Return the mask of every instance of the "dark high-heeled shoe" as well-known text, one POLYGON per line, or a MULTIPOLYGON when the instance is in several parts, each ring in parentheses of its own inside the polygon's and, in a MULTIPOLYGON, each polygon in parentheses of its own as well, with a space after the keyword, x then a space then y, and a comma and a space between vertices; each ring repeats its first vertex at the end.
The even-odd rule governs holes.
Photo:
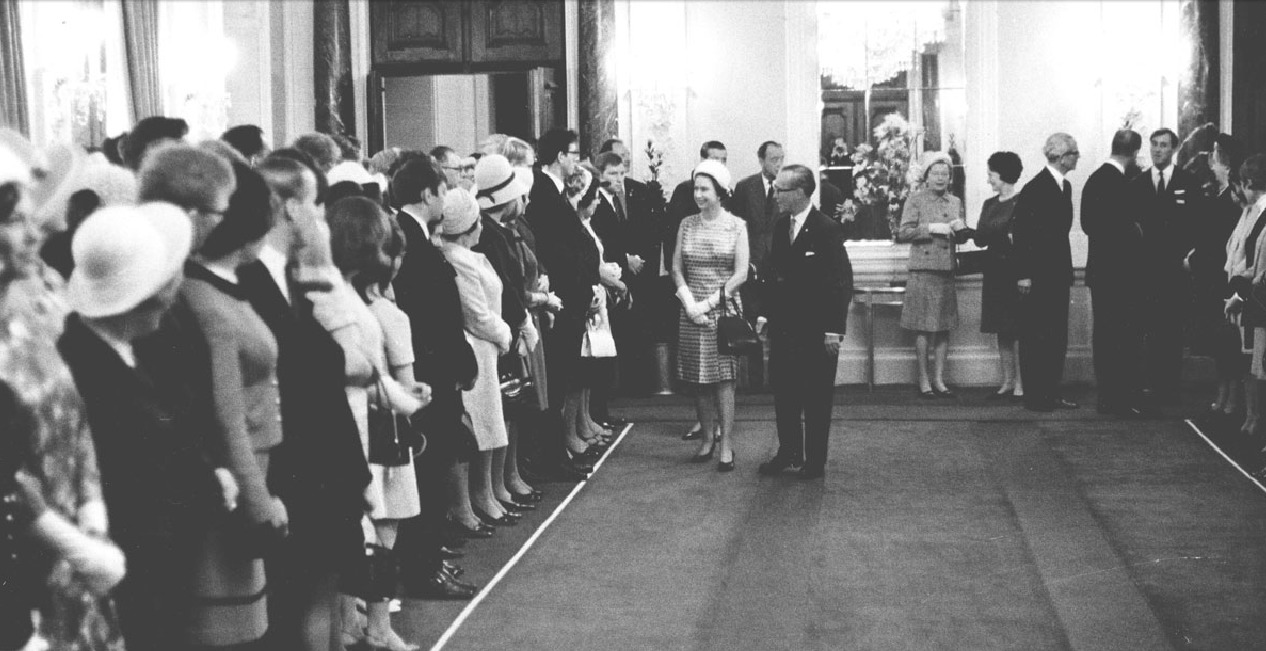
POLYGON ((494 518, 489 514, 478 507, 472 507, 473 513, 486 524, 496 526, 514 526, 518 524, 519 519, 508 512, 497 518, 494 518))
POLYGON ((533 504, 520 504, 513 501, 507 501, 498 499, 498 501, 507 511, 514 512, 522 512, 535 510, 537 507, 533 504))
POLYGON ((450 517, 447 520, 449 530, 460 536, 472 539, 487 538, 491 538, 496 529, 482 522, 473 527, 468 526, 450 517))
POLYGON ((511 497, 513 501, 519 504, 532 504, 539 503, 543 498, 543 493, 540 491, 535 489, 527 493, 516 493, 511 491, 511 497))
POLYGON ((717 466, 717 472, 730 472, 736 469, 735 460, 736 455, 732 453, 730 461, 718 461, 717 466))

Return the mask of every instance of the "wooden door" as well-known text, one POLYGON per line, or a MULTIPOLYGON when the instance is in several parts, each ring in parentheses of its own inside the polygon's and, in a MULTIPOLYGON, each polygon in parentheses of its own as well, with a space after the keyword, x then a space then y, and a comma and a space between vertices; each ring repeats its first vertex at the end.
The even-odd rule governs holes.
POLYGON ((521 65, 526 62, 558 62, 564 58, 564 36, 563 32, 564 8, 562 0, 478 0, 469 3, 470 13, 471 64, 510 63, 521 65))
POLYGON ((464 14, 466 3, 455 0, 390 0, 369 2, 372 37, 373 63, 377 65, 413 63, 461 63, 468 57, 464 14))

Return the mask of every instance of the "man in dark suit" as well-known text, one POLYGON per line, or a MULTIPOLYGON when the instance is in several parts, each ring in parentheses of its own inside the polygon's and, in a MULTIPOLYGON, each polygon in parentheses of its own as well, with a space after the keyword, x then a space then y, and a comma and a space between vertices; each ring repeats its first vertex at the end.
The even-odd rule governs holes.
POLYGON ((813 171, 801 165, 790 165, 779 172, 774 187, 781 216, 775 224, 769 263, 770 292, 767 313, 771 344, 770 369, 773 383, 779 447, 773 459, 760 465, 760 474, 772 475, 795 469, 804 480, 821 477, 825 474, 834 384, 839 349, 846 327, 846 313, 852 291, 852 270, 839 226, 809 203, 816 184, 813 171))
MULTIPOLYGON (((666 204, 662 188, 656 178, 644 183, 630 176, 631 154, 621 140, 612 139, 605 142, 595 163, 603 171, 601 155, 609 152, 620 157, 623 168, 622 183, 611 183, 610 193, 626 215, 626 273, 624 279, 634 300, 629 307, 625 341, 619 342, 620 333, 616 331, 617 345, 623 344, 619 370, 622 389, 640 393, 649 391, 654 382, 655 355, 651 351, 652 344, 671 342, 675 335, 677 305, 666 270, 661 269, 662 244, 666 204)), ((597 214, 593 227, 598 228, 597 214)))
POLYGON ((1049 412, 1057 408, 1077 408, 1077 404, 1061 397, 1059 390, 1066 354, 1070 288, 1074 280, 1069 237, 1073 216, 1072 188, 1064 175, 1075 169, 1080 155, 1076 141, 1067 133, 1055 133, 1048 138, 1043 149, 1048 165, 1028 182, 1020 192, 1015 212, 1013 232, 1017 266, 1017 285, 1021 294, 1020 337, 1020 355, 1021 371, 1026 391, 1023 403, 1031 411, 1049 412))
POLYGON ((1201 195, 1199 183, 1192 174, 1174 165, 1173 161, 1178 145, 1177 135, 1169 129, 1159 129, 1149 137, 1152 167, 1134 178, 1130 185, 1134 218, 1142 227, 1143 263, 1142 306, 1143 358, 1144 376, 1154 407, 1178 399, 1181 379, 1184 313, 1189 304, 1188 278, 1182 263, 1193 247, 1192 221, 1201 195))
POLYGON ((1111 158, 1088 178, 1081 200, 1081 226, 1090 241, 1085 277, 1091 292, 1093 315, 1093 353, 1098 396, 1098 411, 1103 414, 1138 415, 1140 324, 1137 316, 1142 275, 1142 231, 1131 208, 1126 171, 1141 147, 1141 136, 1132 130, 1120 130, 1114 135, 1111 145, 1111 158))
POLYGON ((363 492, 371 477, 361 449, 358 428, 346 400, 345 358, 341 348, 313 316, 313 305, 288 273, 289 262, 316 237, 325 237, 317 226, 322 212, 318 202, 318 170, 293 159, 273 156, 262 161, 258 169, 281 203, 275 225, 266 238, 258 260, 239 269, 240 285, 248 301, 273 333, 278 345, 278 381, 282 408, 283 443, 272 452, 268 481, 288 509, 290 534, 282 550, 267 561, 270 596, 268 640, 271 648, 296 650, 320 648, 320 633, 310 631, 307 622, 338 620, 337 577, 343 563, 361 553, 364 538, 359 525, 364 512, 363 492))
POLYGON ((746 220, 749 237, 750 261, 760 275, 765 269, 765 261, 772 247, 775 220, 779 215, 778 205, 775 199, 774 183, 784 159, 783 147, 775 141, 766 141, 760 145, 757 152, 761 170, 739 181, 727 206, 731 213, 746 220))
POLYGON ((465 337, 463 316, 455 271, 430 239, 431 229, 441 220, 445 186, 444 175, 430 156, 409 161, 392 176, 391 200, 400 210, 395 219, 405 235, 406 247, 400 270, 392 284, 398 307, 409 316, 415 356, 414 378, 431 386, 432 400, 415 423, 427 437, 428 445, 416 468, 423 513, 402 523, 396 548, 405 565, 401 572, 409 593, 432 598, 470 598, 475 591, 444 569, 443 529, 447 527, 463 527, 462 535, 486 537, 492 532, 474 522, 448 523, 449 512, 461 510, 443 496, 461 495, 468 478, 468 467, 474 443, 462 420, 465 411, 460 391, 473 386, 478 370, 474 354, 465 337))
MULTIPOLYGON (((579 371, 574 361, 578 357, 593 286, 599 282, 596 254, 590 259, 591 241, 565 194, 565 182, 579 164, 580 153, 578 136, 574 131, 554 129, 544 134, 538 145, 539 161, 524 218, 536 235, 538 260, 549 273, 551 289, 562 301, 563 309, 556 317, 553 327, 544 334, 550 405, 548 427, 561 429, 563 408, 567 393, 580 387, 579 371)), ((536 439, 546 443, 541 451, 548 459, 535 458, 534 462, 544 462, 549 474, 577 480, 587 474, 590 466, 567 461, 561 431, 542 432, 536 439)), ((533 463, 534 471, 541 466, 533 463)))

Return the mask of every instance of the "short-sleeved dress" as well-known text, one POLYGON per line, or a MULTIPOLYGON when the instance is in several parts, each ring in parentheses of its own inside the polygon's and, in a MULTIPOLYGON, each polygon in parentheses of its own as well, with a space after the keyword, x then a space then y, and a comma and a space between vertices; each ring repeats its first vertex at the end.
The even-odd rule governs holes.
MULTIPOLYGON (((371 519, 406 519, 420 514, 420 495, 418 491, 413 460, 403 467, 387 467, 370 463, 372 477, 371 486, 381 491, 381 510, 376 508, 371 514, 371 519)), ((382 297, 374 297, 367 306, 382 328, 385 358, 385 370, 401 366, 408 366, 411 374, 415 357, 413 349, 412 332, 409 317, 390 300, 382 297)))
MULTIPOLYGON (((355 328, 357 348, 369 358, 384 382, 394 382, 387 367, 384 330, 378 319, 351 285, 339 278, 334 288, 329 294, 314 302, 314 313, 318 321, 331 332, 347 327, 355 328)), ((416 516, 420 511, 420 499, 417 490, 413 465, 389 468, 370 463, 369 467, 373 478, 366 489, 366 499, 371 506, 370 519, 402 519, 416 516)), ((346 391, 350 408, 358 427, 364 454, 368 457, 369 442, 368 411, 370 393, 367 387, 347 386, 346 391)))
MULTIPOLYGON (((746 227, 745 222, 724 210, 720 216, 706 221, 700 213, 684 218, 680 226, 683 275, 695 300, 703 300, 720 290, 722 286, 735 272, 735 251, 741 233, 746 227)), ((738 360, 735 356, 718 354, 716 318, 720 313, 718 309, 709 314, 712 318, 706 326, 695 325, 686 315, 684 310, 680 311, 678 327, 677 376, 682 381, 697 384, 710 384, 737 379, 738 360)), ((731 298, 742 307, 736 292, 731 298)))

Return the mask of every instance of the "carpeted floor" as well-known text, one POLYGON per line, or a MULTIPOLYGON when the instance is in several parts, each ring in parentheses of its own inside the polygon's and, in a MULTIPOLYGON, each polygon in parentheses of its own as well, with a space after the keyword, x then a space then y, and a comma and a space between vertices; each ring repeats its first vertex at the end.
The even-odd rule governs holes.
MULTIPOLYGON (((625 402, 621 412, 639 422, 550 527, 453 634, 445 649, 789 649, 1024 649, 1266 649, 1266 497, 1179 421, 1111 422, 1086 409, 1035 418, 1022 410, 966 398, 949 405, 884 393, 838 400, 827 478, 819 481, 758 477, 754 468, 774 450, 772 407, 762 395, 742 399, 735 473, 719 474, 713 464, 686 463, 696 444, 679 440, 693 410, 680 398, 625 402)), ((407 601, 398 626, 410 640, 432 646, 464 605, 407 601)), ((473 544, 467 565, 474 580, 486 583, 549 510, 497 540, 473 544)), ((556 486, 550 498, 555 504, 571 486, 556 486)))

